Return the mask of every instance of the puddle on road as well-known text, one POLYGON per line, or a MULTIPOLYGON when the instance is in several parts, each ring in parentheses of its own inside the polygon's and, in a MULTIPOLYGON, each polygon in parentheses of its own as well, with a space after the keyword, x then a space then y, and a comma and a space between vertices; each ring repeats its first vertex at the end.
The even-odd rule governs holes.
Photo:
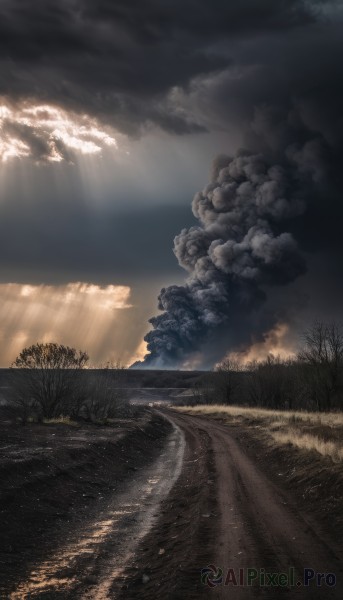
POLYGON ((29 594, 34 595, 41 592, 67 590, 71 588, 78 582, 75 574, 68 577, 61 575, 76 566, 77 559, 82 558, 82 555, 93 555, 96 551, 96 547, 103 543, 104 539, 109 535, 115 533, 115 524, 118 519, 113 518, 99 521, 89 527, 88 531, 85 531, 81 540, 75 543, 72 543, 60 549, 52 558, 43 563, 36 569, 32 571, 27 581, 18 585, 17 590, 10 595, 11 600, 19 600, 29 594))
POLYGON ((23 600, 26 596, 37 599, 41 595, 45 597, 47 592, 51 593, 51 598, 75 597, 72 592, 81 586, 83 582, 96 580, 91 590, 81 596, 86 600, 106 600, 113 583, 123 573, 134 553, 135 548, 150 529, 158 512, 159 504, 167 495, 179 476, 181 471, 185 444, 183 434, 179 428, 175 427, 170 435, 164 452, 155 463, 142 471, 130 485, 128 490, 116 496, 106 509, 99 514, 96 521, 90 522, 75 534, 76 540, 69 541, 55 552, 52 556, 32 570, 27 580, 19 583, 15 591, 8 596, 12 600, 23 600), (97 575, 93 577, 95 567, 97 575))

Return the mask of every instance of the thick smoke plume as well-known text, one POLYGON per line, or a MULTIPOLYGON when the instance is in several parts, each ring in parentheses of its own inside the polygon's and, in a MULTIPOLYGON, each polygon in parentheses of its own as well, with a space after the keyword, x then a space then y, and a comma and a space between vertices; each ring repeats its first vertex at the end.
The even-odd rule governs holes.
POLYGON ((334 207, 338 197, 337 178, 332 177, 331 171, 338 156, 339 138, 330 141, 321 131, 312 132, 306 122, 305 116, 316 112, 307 113, 302 105, 302 115, 294 109, 283 121, 289 125, 282 129, 273 122, 275 115, 265 107, 256 112, 250 136, 253 151, 240 151, 233 157, 220 156, 214 163, 212 182, 194 196, 192 208, 199 225, 181 231, 174 241, 174 251, 179 263, 189 274, 183 286, 173 285, 161 290, 158 306, 162 313, 151 319, 152 329, 146 336, 148 352, 143 365, 175 367, 184 365, 205 345, 225 336, 226 350, 235 351, 243 349, 277 324, 279 317, 277 307, 264 315, 262 307, 272 286, 286 286, 306 272, 305 256, 314 234, 322 241, 326 233, 313 231, 313 222, 320 223, 320 214, 328 206, 334 207))
POLYGON ((289 283, 305 271, 305 263, 295 240, 282 223, 304 211, 304 203, 299 192, 291 193, 290 177, 285 168, 279 165, 269 165, 261 155, 241 151, 233 159, 220 157, 220 168, 216 169, 214 180, 201 192, 194 197, 192 209, 200 224, 182 232, 175 238, 174 252, 181 266, 189 272, 185 286, 172 286, 162 289, 159 298, 159 309, 164 312, 150 321, 154 329, 145 336, 150 354, 145 358, 148 364, 169 366, 182 364, 189 355, 198 350, 201 343, 218 328, 230 320, 232 329, 240 328, 236 317, 252 311, 260 306, 265 297, 264 286, 289 283))

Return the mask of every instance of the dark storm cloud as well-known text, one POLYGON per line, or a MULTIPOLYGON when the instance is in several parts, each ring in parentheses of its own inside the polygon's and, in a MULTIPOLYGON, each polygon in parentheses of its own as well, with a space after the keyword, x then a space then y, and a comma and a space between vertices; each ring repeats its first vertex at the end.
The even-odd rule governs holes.
MULTIPOLYGON (((184 285, 165 287, 159 297, 160 314, 151 320, 152 329, 146 337, 149 353, 146 365, 171 366, 183 365, 203 346, 225 350, 249 345, 253 335, 260 339, 280 320, 285 321, 295 309, 295 288, 308 268, 311 294, 325 294, 315 282, 316 252, 323 272, 323 255, 330 264, 342 261, 342 187, 341 174, 343 151, 342 3, 331 1, 282 0, 144 1, 40 1, 8 0, 0 4, 0 92, 10 101, 31 99, 36 102, 52 102, 79 113, 89 113, 134 136, 153 123, 174 134, 208 131, 242 132, 244 150, 220 157, 214 166, 212 181, 192 202, 196 223, 176 236, 174 250, 181 267, 189 274, 184 285), (284 304, 274 301, 281 286, 284 304)), ((173 232, 191 225, 156 209, 138 211, 121 221, 104 214, 99 222, 92 215, 81 211, 74 196, 59 217, 49 206, 15 220, 11 209, 2 217, 0 241, 2 256, 8 253, 7 271, 19 278, 41 270, 46 276, 94 280, 100 283, 145 269, 157 272, 172 268, 166 249, 173 232)), ((48 150, 35 133, 21 125, 15 134, 30 146, 33 155, 42 160, 48 150)), ((142 178, 133 163, 131 177, 142 178)), ((179 193, 180 181, 176 178, 172 192, 179 193)), ((342 297, 342 283, 335 285, 342 297)), ((51 204, 51 189, 46 196, 51 204)))
MULTIPOLYGON (((328 262, 343 262, 343 248, 340 224, 343 216, 341 166, 343 162, 343 100, 342 69, 336 51, 343 46, 336 24, 331 23, 326 31, 327 47, 321 55, 323 32, 316 32, 316 43, 309 32, 312 54, 299 55, 296 65, 291 49, 287 61, 281 58, 279 64, 287 69, 279 75, 291 86, 281 86, 269 94, 275 80, 259 79, 254 72, 249 87, 252 91, 256 85, 255 97, 265 101, 250 105, 251 120, 245 122, 245 150, 238 151, 233 157, 219 156, 213 167, 213 181, 193 199, 193 212, 199 224, 183 231, 174 240, 174 251, 179 263, 188 273, 185 285, 163 288, 159 297, 159 309, 163 312, 151 320, 152 329, 145 337, 149 352, 145 360, 145 365, 186 365, 193 355, 216 338, 220 348, 225 337, 226 350, 236 351, 244 349, 255 339, 260 339, 281 320, 287 322, 297 301, 286 287, 306 272, 306 262, 315 270, 316 260, 312 253, 325 254, 328 262), (283 285, 288 309, 272 302, 272 287, 283 285)), ((233 82, 240 89, 242 105, 249 106, 249 97, 244 95, 245 84, 233 82)), ((210 97, 218 103, 217 90, 209 89, 210 97)), ((336 282, 336 288, 342 298, 342 283, 336 282)), ((308 291, 314 294, 323 293, 314 287, 308 291)), ((297 40, 295 46, 304 47, 304 41, 297 40)), ((272 70, 274 59, 270 58, 267 66, 272 70)), ((258 52, 264 55, 263 43, 258 52)), ((309 279, 313 283, 313 272, 309 279)))
POLYGON ((120 129, 135 134, 145 123, 155 123, 167 130, 181 134, 204 129, 204 125, 188 111, 184 111, 170 96, 170 90, 175 87, 186 88, 194 77, 220 71, 229 66, 231 59, 223 45, 229 39, 297 28, 316 21, 321 8, 326 2, 306 2, 302 0, 243 0, 239 3, 217 0, 210 3, 206 0, 168 1, 147 0, 143 2, 136 0, 111 2, 104 0, 96 2, 85 0, 34 0, 29 3, 19 0, 4 0, 0 7, 0 94, 14 98, 33 98, 40 101, 56 102, 68 107, 109 119, 120 129))

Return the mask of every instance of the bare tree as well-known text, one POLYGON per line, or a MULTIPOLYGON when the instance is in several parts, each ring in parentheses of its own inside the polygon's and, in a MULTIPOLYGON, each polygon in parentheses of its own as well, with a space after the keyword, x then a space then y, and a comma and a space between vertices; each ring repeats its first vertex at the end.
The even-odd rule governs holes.
POLYGON ((214 383, 213 373, 206 373, 196 380, 191 389, 191 405, 204 404, 213 404, 215 401, 215 397, 214 393, 215 387, 214 383))
POLYGON ((312 326, 304 332, 303 336, 304 346, 299 353, 299 360, 304 366, 304 372, 309 396, 316 409, 320 411, 325 410, 331 410, 334 400, 337 400, 342 389, 343 349, 343 334, 342 327, 335 323, 325 323, 317 320, 312 326))
POLYGON ((284 363, 284 383, 283 387, 284 401, 284 407, 290 410, 302 408, 306 408, 307 401, 306 392, 306 387, 304 384, 304 371, 303 366, 297 359, 287 359, 284 363))
POLYGON ((126 391, 123 387, 124 382, 125 368, 119 361, 115 362, 108 362, 92 372, 92 376, 88 386, 88 393, 87 400, 84 405, 84 411, 87 418, 93 421, 103 421, 107 419, 126 415, 130 412, 130 408, 126 391))
POLYGON ((289 403, 290 390, 289 387, 289 364, 283 360, 278 356, 269 355, 266 360, 260 362, 254 361, 247 365, 247 386, 250 403, 256 406, 263 406, 269 408, 286 408, 289 403))
POLYGON ((225 404, 233 404, 237 398, 237 392, 241 382, 239 375, 241 367, 238 361, 231 357, 227 357, 215 368, 215 385, 218 396, 218 401, 225 404))
POLYGON ((263 379, 261 371, 259 367, 259 363, 255 360, 246 365, 245 385, 246 395, 247 393, 248 404, 255 406, 263 406, 264 397, 263 388, 263 379))
POLYGON ((75 377, 75 372, 84 368, 89 360, 87 353, 70 347, 54 343, 38 343, 23 349, 12 365, 12 400, 19 408, 38 412, 39 417, 50 418, 63 414, 68 415, 74 410, 73 405, 79 398, 78 386, 80 382, 79 378, 75 377))

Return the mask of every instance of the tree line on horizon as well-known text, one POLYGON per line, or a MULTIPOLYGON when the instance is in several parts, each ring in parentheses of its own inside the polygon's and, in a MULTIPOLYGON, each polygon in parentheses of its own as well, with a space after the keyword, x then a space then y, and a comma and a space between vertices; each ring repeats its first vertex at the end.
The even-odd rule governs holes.
POLYGON ((336 323, 325 323, 317 320, 302 336, 302 347, 297 356, 291 359, 283 359, 279 356, 270 355, 263 361, 253 361, 243 366, 234 357, 228 357, 219 364, 214 371, 200 377, 193 389, 192 404, 233 404, 273 409, 325 411, 342 410, 343 406, 343 331, 341 326, 336 323))
MULTIPOLYGON (((342 410, 343 404, 343 330, 339 324, 316 321, 303 335, 303 345, 296 358, 284 360, 277 356, 270 355, 264 361, 253 361, 243 367, 234 357, 226 357, 212 372, 194 373, 194 378, 187 381, 191 388, 191 404, 232 404, 286 410, 306 410, 321 411, 342 410)), ((38 343, 23 349, 13 363, 8 376, 7 397, 7 413, 15 419, 19 419, 24 423, 30 419, 40 421, 59 418, 82 419, 100 423, 135 411, 128 401, 125 389, 125 372, 120 363, 107 363, 96 371, 86 369, 89 359, 87 352, 55 343, 38 343)), ((171 383, 164 372, 156 372, 147 382, 171 383)), ((181 402, 189 404, 190 398, 188 394, 181 402)), ((177 371, 173 376, 177 379, 177 371)))

